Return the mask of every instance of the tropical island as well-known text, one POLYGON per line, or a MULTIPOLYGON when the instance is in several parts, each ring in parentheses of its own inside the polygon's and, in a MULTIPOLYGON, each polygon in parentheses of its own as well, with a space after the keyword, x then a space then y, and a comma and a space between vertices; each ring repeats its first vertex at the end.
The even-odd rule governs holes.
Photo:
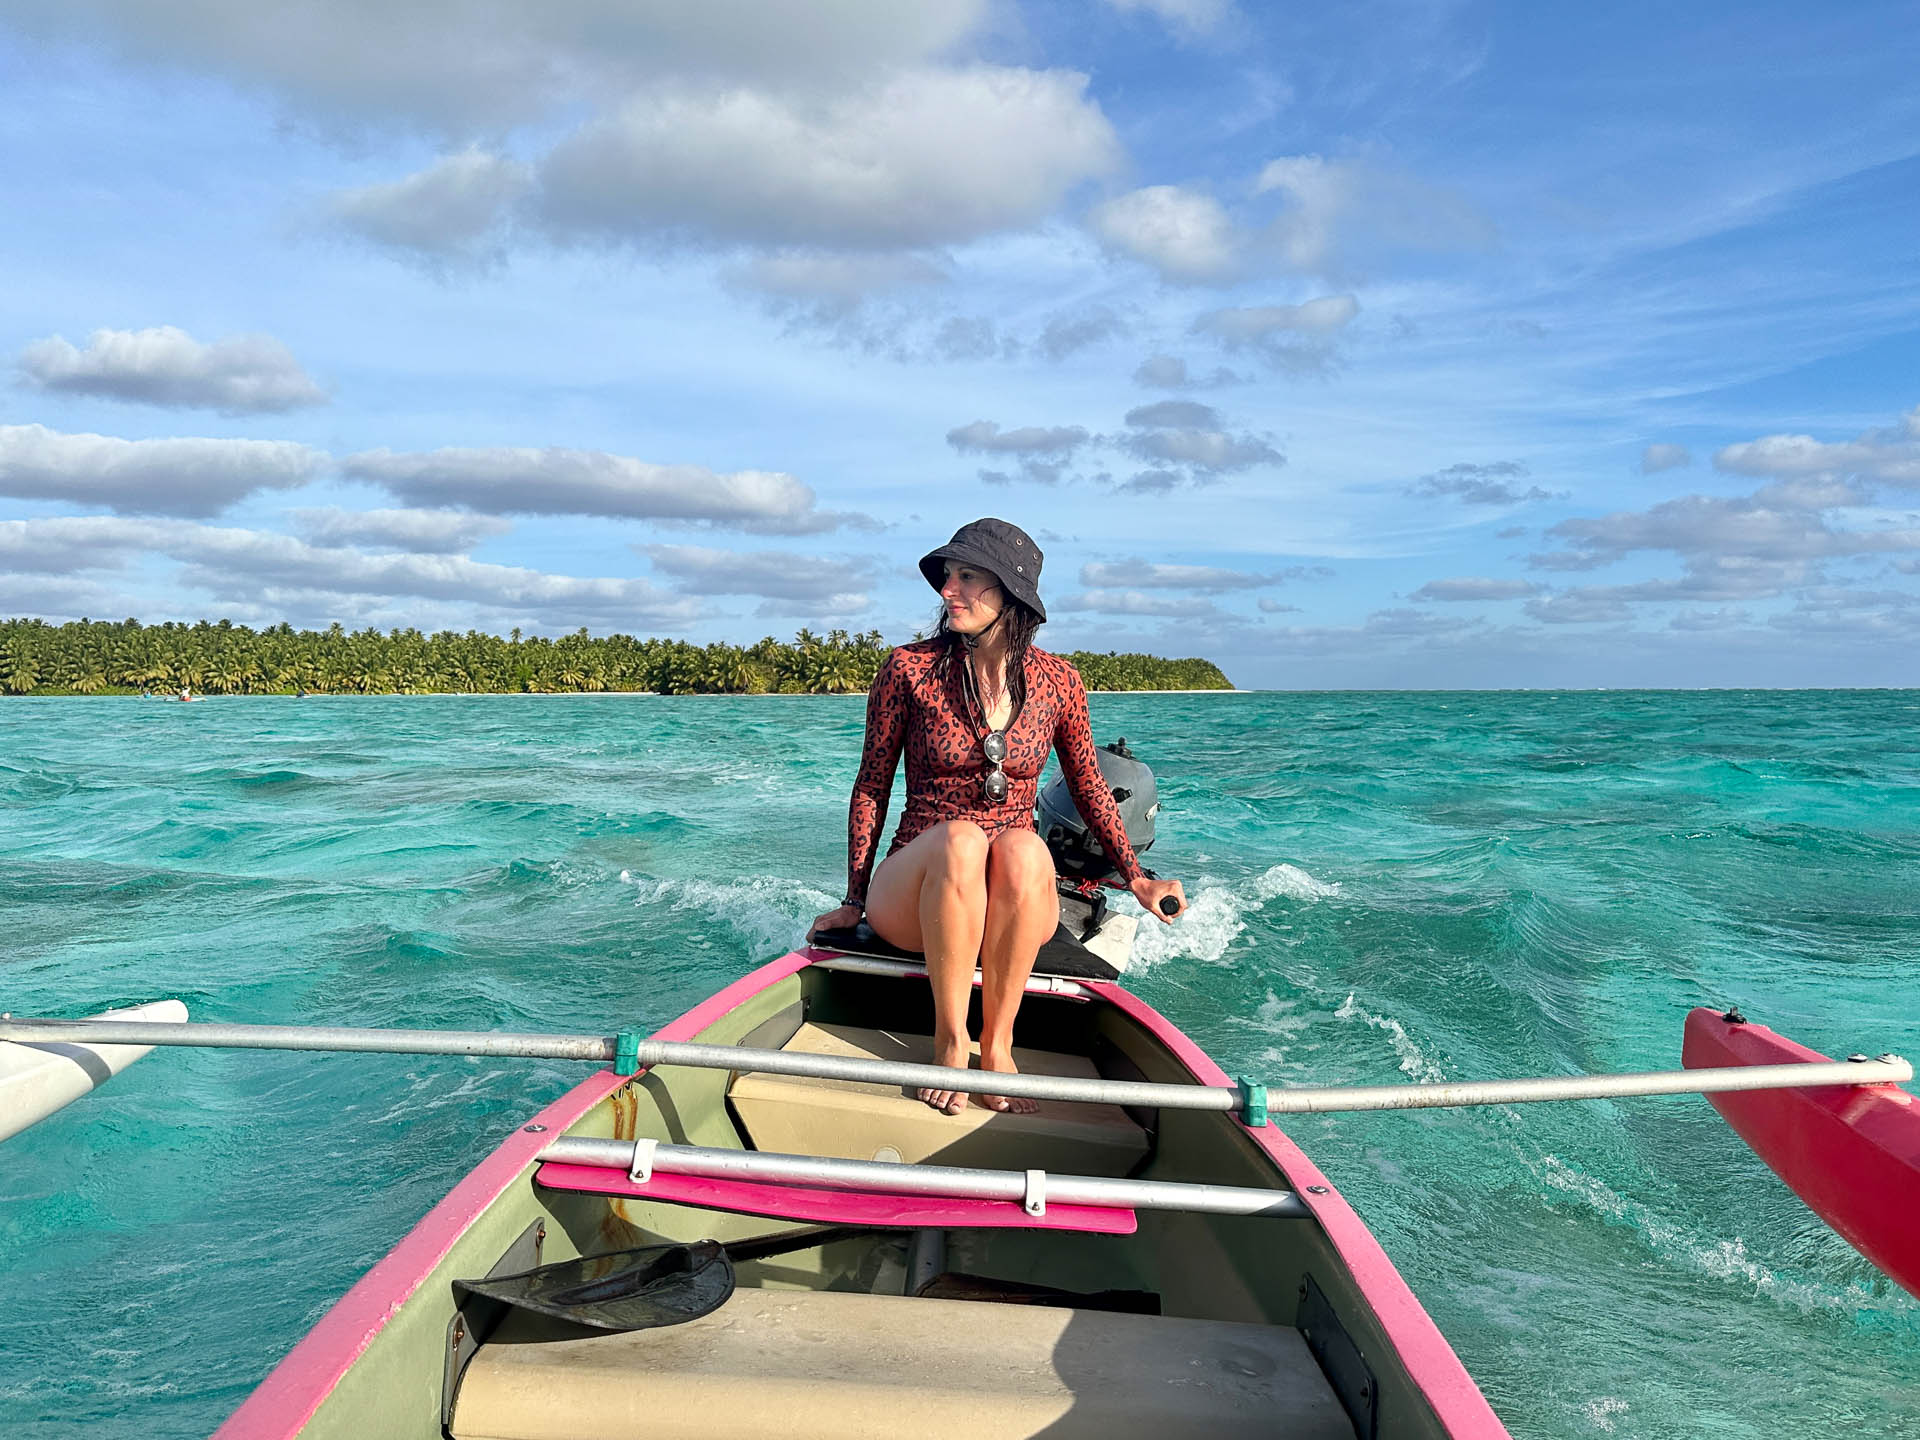
MULTIPOLYGON (((800 631, 790 644, 766 637, 750 645, 706 644, 614 634, 595 639, 585 627, 554 640, 513 630, 507 638, 477 631, 424 634, 418 629, 297 631, 285 623, 257 631, 230 621, 144 625, 137 620, 72 622, 56 626, 34 619, 0 620, 0 692, 12 695, 108 695, 179 691, 232 695, 516 693, 840 694, 865 692, 891 648, 878 631, 800 631)), ((1218 666, 1202 658, 1169 659, 1143 654, 1072 652, 1064 655, 1079 671, 1089 691, 1233 690, 1218 666)))

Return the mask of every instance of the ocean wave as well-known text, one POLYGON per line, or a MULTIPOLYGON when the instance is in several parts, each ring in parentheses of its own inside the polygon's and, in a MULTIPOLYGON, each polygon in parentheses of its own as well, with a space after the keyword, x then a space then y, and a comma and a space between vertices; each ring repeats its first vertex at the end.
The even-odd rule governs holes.
POLYGON ((1533 1160, 1522 1157, 1542 1184, 1571 1198, 1608 1223, 1628 1228, 1661 1259, 1714 1280, 1736 1283, 1800 1313, 1835 1312, 1852 1313, 1869 1306, 1883 1306, 1888 1302, 1861 1282, 1836 1287, 1780 1274, 1749 1253, 1744 1238, 1709 1236, 1658 1211, 1643 1201, 1629 1198, 1575 1165, 1549 1153, 1533 1160))
POLYGON ((1358 1020, 1387 1036, 1390 1046, 1398 1058, 1398 1068, 1414 1082, 1426 1084, 1443 1083, 1449 1078, 1442 1067, 1418 1044, 1398 1020, 1368 1012, 1359 1006, 1355 995, 1350 993, 1345 1001, 1334 1012, 1335 1018, 1346 1021, 1358 1020))
POLYGON ((717 921, 742 940, 754 956, 768 960, 801 944, 810 921, 835 903, 835 897, 815 887, 777 877, 761 876, 739 881, 720 882, 694 878, 661 878, 622 870, 618 879, 634 888, 637 904, 703 915, 717 921))

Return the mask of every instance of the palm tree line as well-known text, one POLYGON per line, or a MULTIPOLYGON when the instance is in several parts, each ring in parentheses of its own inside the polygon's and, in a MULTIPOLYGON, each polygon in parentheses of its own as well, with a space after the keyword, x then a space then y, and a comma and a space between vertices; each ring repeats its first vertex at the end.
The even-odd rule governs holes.
MULTIPOLYGON (((32 618, 0 621, 0 692, 15 695, 98 695, 189 690, 209 694, 583 693, 640 692, 675 694, 857 693, 866 691, 891 648, 878 631, 800 631, 790 644, 765 637, 752 645, 708 644, 614 634, 594 639, 584 627, 560 638, 445 631, 427 636, 417 629, 296 631, 285 622, 259 631, 227 621, 149 625, 85 620, 55 626, 32 618)), ((1067 655, 1090 690, 1232 689, 1225 675, 1208 660, 1076 651, 1067 655)))

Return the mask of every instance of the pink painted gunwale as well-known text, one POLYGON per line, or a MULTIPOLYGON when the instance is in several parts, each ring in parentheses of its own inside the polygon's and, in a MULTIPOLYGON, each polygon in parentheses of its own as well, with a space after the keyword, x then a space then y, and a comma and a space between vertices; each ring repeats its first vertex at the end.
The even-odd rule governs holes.
POLYGON ((996 1228, 1048 1229, 1122 1235, 1136 1233, 1138 1219, 1132 1209, 1050 1204, 1039 1217, 1028 1216, 1020 1202, 902 1196, 866 1191, 817 1188, 656 1172, 646 1185, 635 1185, 623 1171, 590 1166, 544 1163, 536 1173, 536 1182, 551 1188, 691 1205, 697 1207, 824 1223, 885 1227, 996 1228))
MULTIPOLYGON (((625 1083, 628 1078, 603 1069, 549 1105, 527 1123, 545 1127, 541 1133, 519 1127, 440 1201, 398 1244, 353 1285, 214 1433, 214 1440, 268 1440, 295 1436, 377 1335, 447 1255, 458 1238, 530 1166, 547 1143, 625 1083)), ((764 988, 807 966, 813 956, 798 950, 754 970, 653 1033, 656 1040, 687 1040, 764 988)))
MULTIPOLYGON (((1448 1434, 1458 1440, 1510 1440, 1509 1434, 1462 1363, 1364 1222, 1311 1160, 1276 1125, 1248 1131, 1278 1165, 1317 1220, 1355 1279, 1417 1386, 1427 1398, 1448 1434), (1311 1193, 1312 1186, 1325 1186, 1324 1193, 1311 1193)), ((1236 1084, 1204 1051, 1152 1007, 1114 982, 1082 982, 1143 1026, 1204 1085, 1236 1084)))

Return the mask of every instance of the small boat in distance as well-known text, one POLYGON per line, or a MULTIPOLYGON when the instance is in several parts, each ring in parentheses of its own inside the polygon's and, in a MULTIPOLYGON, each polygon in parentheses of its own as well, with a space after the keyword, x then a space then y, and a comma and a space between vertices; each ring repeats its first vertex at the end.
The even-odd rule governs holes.
MULTIPOLYGON (((1711 1103, 1753 1150, 1817 1215, 1907 1291, 1920 1297, 1920 1101, 1896 1084, 1731 1092, 1709 1096, 1711 1103)), ((1731 1011, 1697 1008, 1688 1013, 1682 1063, 1690 1069, 1797 1064, 1831 1064, 1830 1058, 1731 1011)))
POLYGON ((1493 1440, 1508 1433, 1370 1232, 1320 1171, 1267 1117, 1214 1103, 1241 1092, 1186 1036, 1112 979, 1036 973, 1018 1021, 1020 1076, 977 1081, 1107 1098, 1041 1098, 1039 1111, 937 1113, 874 1069, 930 1060, 932 1006, 924 968, 904 959, 805 947, 761 967, 673 1022, 654 1038, 715 1047, 711 1062, 600 1071, 516 1130, 333 1307, 218 1431, 219 1440, 645 1435, 650 1440, 777 1436, 1295 1436, 1493 1440))

